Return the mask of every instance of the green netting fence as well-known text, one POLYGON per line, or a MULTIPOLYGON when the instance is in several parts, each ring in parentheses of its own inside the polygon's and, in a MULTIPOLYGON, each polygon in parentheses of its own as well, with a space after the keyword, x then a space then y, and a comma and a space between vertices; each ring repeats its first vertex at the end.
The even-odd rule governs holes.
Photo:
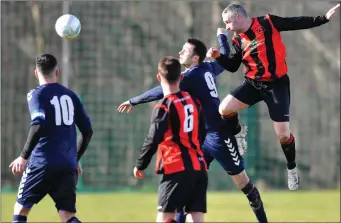
MULTIPOLYGON (((94 128, 94 137, 83 159, 84 175, 80 178, 79 187, 81 191, 132 190, 151 190, 156 188, 159 177, 154 174, 153 165, 148 169, 145 180, 137 181, 132 175, 133 164, 148 129, 150 115, 153 104, 138 105, 130 114, 121 114, 116 111, 118 105, 125 100, 157 85, 155 75, 159 58, 166 55, 176 56, 187 38, 192 37, 201 39, 209 46, 217 46, 216 28, 223 25, 219 14, 230 1, 74 1, 69 5, 70 13, 76 15, 82 23, 81 35, 68 43, 70 52, 68 86, 80 96, 91 118, 94 128)), ((302 188, 333 188, 338 186, 340 178, 340 75, 339 71, 340 51, 340 18, 335 18, 334 22, 312 30, 283 33, 283 38, 287 46, 288 61, 292 92, 292 129, 296 137, 298 150, 297 157, 301 172, 302 188), (321 44, 327 53, 321 51, 316 43, 321 44)), ((25 94, 38 83, 34 77, 35 56, 43 52, 54 53, 61 65, 64 58, 62 40, 55 32, 54 25, 57 18, 63 14, 63 3, 56 1, 34 2, 1 1, 1 156, 1 184, 3 190, 16 190, 20 178, 12 175, 8 168, 9 163, 18 156, 25 142, 29 125, 29 118, 25 94)), ((248 142, 249 148, 245 158, 248 173, 252 180, 273 189, 286 188, 286 170, 285 159, 275 135, 265 104, 260 104, 242 112, 242 121, 249 126, 248 142)), ((241 1, 253 17, 270 13, 282 16, 315 15, 325 12, 332 5, 323 1, 310 1, 298 3, 296 8, 292 9, 289 1, 241 1)), ((235 189, 231 181, 216 162, 210 170, 210 190, 235 189)), ((221 98, 243 81, 242 68, 236 74, 224 72, 218 79, 218 89, 221 98)))

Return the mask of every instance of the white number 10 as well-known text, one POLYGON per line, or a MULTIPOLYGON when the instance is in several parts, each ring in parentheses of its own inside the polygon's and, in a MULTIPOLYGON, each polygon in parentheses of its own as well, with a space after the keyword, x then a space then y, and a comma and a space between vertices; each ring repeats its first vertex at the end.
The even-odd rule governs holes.
POLYGON ((184 132, 191 132, 193 129, 194 122, 194 118, 192 113, 194 112, 194 108, 192 104, 188 104, 184 106, 185 117, 184 124, 184 132))
POLYGON ((74 120, 74 108, 72 100, 68 95, 62 95, 59 101, 57 96, 54 96, 50 102, 53 106, 54 104, 55 114, 55 122, 57 126, 60 126, 63 119, 63 123, 66 125, 72 125, 74 120))

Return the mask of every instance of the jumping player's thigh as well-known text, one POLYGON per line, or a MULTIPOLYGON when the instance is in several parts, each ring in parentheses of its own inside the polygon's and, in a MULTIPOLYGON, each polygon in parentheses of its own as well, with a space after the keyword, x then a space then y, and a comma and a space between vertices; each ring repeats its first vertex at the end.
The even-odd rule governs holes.
POLYGON ((185 205, 185 211, 188 213, 198 212, 202 213, 206 213, 207 211, 207 195, 208 179, 207 172, 202 171, 193 173, 194 179, 192 183, 191 188, 189 191, 189 198, 185 205))
POLYGON ((18 191, 17 198, 17 202, 25 208, 30 209, 35 204, 39 203, 39 201, 45 197, 48 192, 50 188, 50 184, 48 178, 48 174, 45 168, 39 168, 31 166, 27 167, 21 179, 18 191))
POLYGON ((55 203, 56 209, 59 211, 66 211, 72 213, 76 213, 76 188, 78 177, 77 172, 73 171, 68 172, 60 173, 55 175, 54 183, 53 186, 49 192, 49 194, 55 203))
POLYGON ((239 154, 237 142, 235 136, 226 132, 212 132, 207 134, 204 143, 203 148, 209 152, 212 157, 214 157, 222 167, 230 175, 236 175, 240 173, 244 170, 244 162, 243 157, 239 154))
POLYGON ((289 122, 290 116, 290 86, 289 77, 285 76, 274 83, 272 84, 271 89, 271 90, 266 93, 264 97, 264 100, 268 107, 269 114, 271 119, 275 122, 289 122))
POLYGON ((170 213, 183 211, 183 209, 188 198, 188 194, 190 189, 189 187, 191 179, 188 179, 188 175, 184 172, 176 172, 178 173, 164 175, 160 183, 158 191, 158 212, 170 212, 170 213))
POLYGON ((221 101, 221 103, 219 107, 219 110, 220 114, 225 115, 245 109, 249 107, 262 100, 260 93, 251 85, 245 81, 240 85, 240 86, 235 89, 221 101))

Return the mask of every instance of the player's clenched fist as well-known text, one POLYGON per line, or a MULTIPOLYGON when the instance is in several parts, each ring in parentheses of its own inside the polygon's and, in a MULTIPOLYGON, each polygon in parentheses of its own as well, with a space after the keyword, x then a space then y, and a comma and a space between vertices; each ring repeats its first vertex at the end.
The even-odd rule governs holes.
POLYGON ((134 176, 139 179, 143 179, 144 178, 144 174, 143 171, 137 169, 137 167, 134 167, 134 176))
POLYGON ((215 59, 219 57, 220 55, 219 49, 212 47, 207 51, 206 57, 207 57, 215 59))
POLYGON ((217 31, 217 36, 220 36, 218 35, 223 34, 227 37, 228 35, 227 30, 224 28, 218 28, 217 31))
POLYGON ((129 100, 125 102, 124 102, 121 104, 119 106, 117 110, 121 113, 125 112, 125 110, 128 114, 133 108, 133 105, 130 104, 129 100))

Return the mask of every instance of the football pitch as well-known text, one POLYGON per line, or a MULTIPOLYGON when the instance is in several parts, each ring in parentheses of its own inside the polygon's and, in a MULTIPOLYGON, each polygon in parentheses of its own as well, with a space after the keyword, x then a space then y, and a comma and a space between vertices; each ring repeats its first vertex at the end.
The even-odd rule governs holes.
MULTIPOLYGON (((262 193, 269 222, 340 222, 340 191, 324 191, 304 192, 298 191, 266 192, 262 193)), ((157 194, 153 193, 125 192, 116 192, 114 193, 94 193, 90 194, 80 193, 77 198, 78 217, 85 222, 155 222, 157 194)), ((205 219, 208 222, 257 222, 251 210, 245 197, 242 193, 234 192, 229 193, 211 192, 208 195, 208 212, 205 219)), ((52 201, 48 196, 39 204, 33 207, 27 222, 60 222, 52 201)), ((1 222, 11 222, 13 206, 15 200, 16 194, 2 194, 2 213, 1 222)))

